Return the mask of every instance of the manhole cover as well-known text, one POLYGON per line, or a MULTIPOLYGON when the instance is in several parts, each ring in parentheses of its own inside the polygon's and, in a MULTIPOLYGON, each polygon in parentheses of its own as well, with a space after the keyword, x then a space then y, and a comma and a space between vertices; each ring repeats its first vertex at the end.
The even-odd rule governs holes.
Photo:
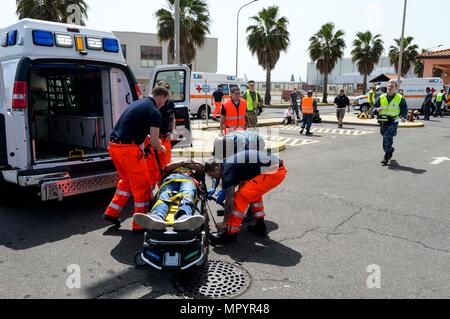
POLYGON ((251 283, 251 278, 247 271, 240 266, 236 264, 227 263, 219 261, 209 261, 207 265, 203 268, 180 274, 175 279, 175 284, 179 293, 185 297, 197 299, 224 298, 231 298, 236 297, 244 293, 249 287, 251 283))

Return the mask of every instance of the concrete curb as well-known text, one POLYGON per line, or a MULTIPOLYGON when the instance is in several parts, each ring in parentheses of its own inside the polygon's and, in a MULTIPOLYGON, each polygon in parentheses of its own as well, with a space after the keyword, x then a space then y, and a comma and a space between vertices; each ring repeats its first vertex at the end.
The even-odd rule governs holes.
MULTIPOLYGON (((210 158, 213 156, 213 152, 209 150, 197 150, 188 149, 184 150, 173 150, 172 153, 172 157, 176 158, 178 157, 199 158, 210 158)), ((273 145, 268 148, 266 148, 266 151, 270 153, 280 153, 286 150, 286 144, 282 143, 276 143, 272 142, 273 145)))
MULTIPOLYGON (((416 122, 412 123, 401 123, 399 124, 399 128, 421 128, 425 127, 425 124, 422 122, 416 122)), ((377 123, 373 123, 349 122, 345 122, 345 119, 343 123, 345 125, 349 125, 368 126, 379 127, 379 124, 377 123)), ((337 121, 329 120, 323 120, 322 123, 332 124, 336 124, 337 126, 338 122, 337 121)))

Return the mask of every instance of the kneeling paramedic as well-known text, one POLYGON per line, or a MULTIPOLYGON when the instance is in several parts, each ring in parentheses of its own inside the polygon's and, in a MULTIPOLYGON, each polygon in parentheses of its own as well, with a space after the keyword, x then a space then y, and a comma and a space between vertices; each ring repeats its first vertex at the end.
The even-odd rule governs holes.
MULTIPOLYGON (((135 206, 134 213, 143 213, 148 212, 153 190, 155 185, 152 184, 152 178, 148 167, 143 148, 143 144, 148 134, 152 136, 151 143, 153 148, 160 152, 166 152, 165 147, 161 143, 160 138, 161 115, 159 111, 166 103, 169 97, 169 91, 162 87, 156 87, 152 92, 152 97, 134 102, 130 107, 126 109, 118 121, 111 135, 110 140, 109 152, 121 179, 117 185, 117 191, 111 203, 104 214, 104 219, 119 227, 121 224, 119 217, 132 194, 135 201, 135 206)), ((143 228, 133 222, 133 232, 142 232, 143 228)))
POLYGON ((161 231, 167 229, 167 224, 166 219, 169 212, 170 206, 178 201, 178 210, 174 217, 173 227, 175 231, 194 230, 202 226, 205 221, 204 217, 200 215, 194 215, 194 207, 199 185, 197 176, 204 173, 202 164, 190 161, 168 164, 165 169, 164 176, 168 176, 163 181, 154 206, 149 214, 139 213, 134 216, 134 222, 146 229, 161 231))
POLYGON ((267 229, 264 221, 265 217, 265 210, 263 202, 263 195, 274 189, 282 183, 286 176, 287 172, 283 162, 278 158, 265 152, 261 152, 250 150, 237 153, 221 162, 212 159, 205 164, 205 173, 218 180, 222 178, 222 186, 226 191, 224 227, 225 231, 221 233, 211 234, 210 241, 214 244, 225 244, 235 242, 248 207, 250 207, 256 220, 256 224, 248 226, 248 231, 263 237, 267 237, 267 229), (238 192, 235 191, 237 186, 239 186, 238 192))
POLYGON ((381 128, 380 132, 383 137, 383 147, 385 154, 384 158, 381 163, 386 166, 392 158, 395 150, 393 147, 394 137, 397 135, 398 127, 400 121, 405 122, 408 114, 408 107, 406 102, 402 95, 397 92, 398 85, 396 81, 392 80, 388 82, 388 93, 381 95, 377 100, 375 104, 374 115, 378 115, 378 120, 380 124, 381 128))

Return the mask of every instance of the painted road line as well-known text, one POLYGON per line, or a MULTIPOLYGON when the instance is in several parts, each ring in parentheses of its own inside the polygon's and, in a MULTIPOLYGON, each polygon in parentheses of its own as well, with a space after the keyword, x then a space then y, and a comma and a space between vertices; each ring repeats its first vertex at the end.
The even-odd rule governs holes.
POLYGON ((320 143, 320 141, 316 140, 312 140, 284 137, 283 137, 272 135, 265 135, 264 138, 265 139, 273 142, 285 144, 287 146, 291 146, 296 147, 320 143))
MULTIPOLYGON (((313 127, 310 132, 316 133, 331 134, 340 135, 355 136, 359 136, 373 134, 376 132, 372 131, 357 130, 349 129, 337 129, 327 128, 317 127, 313 127)), ((300 127, 292 125, 280 125, 273 128, 277 128, 284 131, 299 131, 300 127)))

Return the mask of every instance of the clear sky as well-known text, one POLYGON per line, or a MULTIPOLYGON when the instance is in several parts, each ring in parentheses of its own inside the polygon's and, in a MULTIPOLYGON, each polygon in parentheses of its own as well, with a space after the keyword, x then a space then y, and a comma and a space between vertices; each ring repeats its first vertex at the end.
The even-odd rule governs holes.
MULTIPOLYGON (((239 76, 246 74, 249 79, 265 80, 265 73, 247 49, 245 28, 250 24, 249 17, 255 15, 260 9, 274 4, 279 6, 282 14, 290 20, 289 29, 291 36, 291 45, 288 52, 282 56, 273 72, 272 80, 289 81, 293 73, 297 81, 299 76, 306 81, 306 65, 310 60, 307 50, 309 38, 326 22, 334 22, 337 28, 343 29, 346 33, 345 39, 347 43, 346 56, 350 54, 352 42, 357 31, 370 31, 382 34, 387 49, 393 42, 393 38, 400 38, 403 8, 403 0, 261 0, 243 9, 240 19, 240 60, 239 76)), ((167 5, 165 0, 86 0, 90 6, 88 27, 120 31, 156 32, 156 21, 153 13, 158 9, 167 5)), ((441 44, 450 49, 450 25, 448 21, 450 9, 450 0, 408 0, 406 35, 413 36, 420 48, 430 48, 441 44)), ((219 39, 218 73, 235 74, 236 17, 239 7, 250 0, 208 0, 211 16, 211 36, 219 39)), ((0 20, 3 27, 17 21, 15 13, 15 0, 1 0, 0 20)))

